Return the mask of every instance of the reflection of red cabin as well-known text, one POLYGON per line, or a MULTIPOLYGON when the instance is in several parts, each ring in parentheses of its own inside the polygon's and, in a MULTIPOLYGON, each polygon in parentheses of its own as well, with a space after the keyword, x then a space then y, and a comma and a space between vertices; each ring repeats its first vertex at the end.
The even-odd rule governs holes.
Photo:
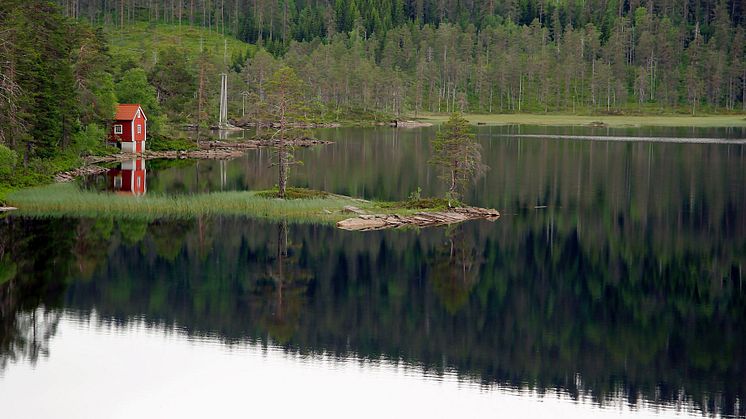
POLYGON ((121 162, 121 169, 110 169, 107 174, 108 178, 108 190, 114 191, 120 194, 140 196, 146 194, 146 171, 143 158, 129 161, 121 162))
POLYGON ((119 104, 111 129, 110 135, 111 141, 121 143, 121 147, 123 152, 140 153, 144 151, 147 131, 147 118, 139 104, 119 104))

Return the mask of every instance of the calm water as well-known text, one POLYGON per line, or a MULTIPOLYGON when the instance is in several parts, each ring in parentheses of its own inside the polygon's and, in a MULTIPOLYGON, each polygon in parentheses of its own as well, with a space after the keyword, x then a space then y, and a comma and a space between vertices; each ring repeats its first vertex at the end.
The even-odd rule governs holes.
MULTIPOLYGON (((541 128, 537 127, 480 127, 479 136, 490 171, 468 192, 468 202, 499 209, 503 215, 496 223, 476 222, 438 230, 349 233, 326 226, 271 223, 234 217, 150 221, 106 218, 34 219, 5 216, 0 225, 0 417, 198 417, 236 414, 356 416, 594 416, 745 415, 746 369, 746 145, 550 139, 547 135, 745 139, 743 130, 541 128)), ((383 128, 322 130, 317 135, 335 140, 335 145, 299 150, 290 183, 373 199, 403 199, 420 186, 423 196, 442 193, 436 172, 426 164, 434 129, 398 130, 383 128)), ((258 151, 229 162, 147 162, 147 194, 179 194, 272 187, 276 181, 267 151, 258 151)), ((102 176, 81 182, 81 187, 105 189, 115 184, 112 177, 102 176)))

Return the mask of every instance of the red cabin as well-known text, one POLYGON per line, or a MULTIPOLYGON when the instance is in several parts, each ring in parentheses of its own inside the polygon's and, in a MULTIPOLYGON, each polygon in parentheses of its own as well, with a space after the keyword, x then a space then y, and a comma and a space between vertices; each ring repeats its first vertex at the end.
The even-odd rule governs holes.
POLYGON ((139 104, 119 104, 111 129, 110 136, 112 142, 120 143, 123 152, 140 153, 144 152, 147 132, 147 118, 139 104))
POLYGON ((145 164, 143 158, 134 160, 122 162, 120 169, 110 169, 107 174, 108 180, 108 190, 115 192, 119 194, 140 196, 145 194, 147 190, 146 184, 147 172, 146 174, 145 164))

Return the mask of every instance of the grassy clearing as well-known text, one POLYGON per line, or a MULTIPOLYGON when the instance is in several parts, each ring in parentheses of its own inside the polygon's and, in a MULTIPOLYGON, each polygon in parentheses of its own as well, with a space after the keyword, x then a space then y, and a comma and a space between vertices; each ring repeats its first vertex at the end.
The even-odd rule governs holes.
MULTIPOLYGON (((608 116, 592 116, 549 114, 466 114, 466 119, 473 124, 502 125, 533 125, 556 126, 586 126, 598 123, 602 123, 610 127, 637 127, 650 126, 673 127, 746 127, 746 115, 689 116, 679 115, 651 116, 622 116, 618 115, 608 116)), ((418 119, 429 122, 440 123, 448 119, 449 115, 445 114, 420 114, 418 119)))
POLYGON ((127 25, 124 29, 117 27, 106 27, 112 53, 116 54, 131 54, 152 59, 154 52, 165 47, 180 47, 184 49, 189 59, 193 59, 197 57, 200 51, 200 45, 204 46, 213 56, 222 60, 223 54, 226 47, 229 59, 234 56, 246 54, 247 50, 253 50, 255 47, 230 36, 223 37, 219 33, 198 27, 193 27, 188 25, 154 24, 142 22, 127 25))

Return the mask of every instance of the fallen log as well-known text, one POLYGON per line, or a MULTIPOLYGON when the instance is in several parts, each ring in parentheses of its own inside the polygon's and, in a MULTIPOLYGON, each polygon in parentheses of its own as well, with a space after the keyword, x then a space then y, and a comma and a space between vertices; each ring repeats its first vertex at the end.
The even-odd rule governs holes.
POLYGON ((485 219, 491 221, 495 221, 500 216, 499 212, 493 209, 487 209, 475 207, 459 207, 443 212, 419 212, 409 216, 393 214, 382 214, 358 215, 357 217, 346 219, 337 223, 337 227, 344 230, 353 231, 373 231, 410 226, 423 228, 460 223, 468 220, 485 219))
POLYGON ((401 121, 403 120, 394 120, 389 123, 390 127, 404 128, 414 128, 429 127, 433 126, 433 123, 409 120, 401 121))

